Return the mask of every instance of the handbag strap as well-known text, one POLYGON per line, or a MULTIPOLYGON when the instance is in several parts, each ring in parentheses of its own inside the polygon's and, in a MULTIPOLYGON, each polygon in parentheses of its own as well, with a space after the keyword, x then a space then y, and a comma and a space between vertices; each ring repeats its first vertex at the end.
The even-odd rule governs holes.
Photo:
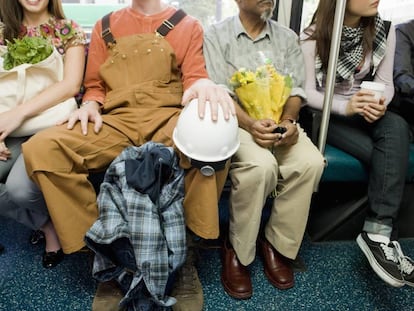
POLYGON ((23 101, 24 95, 26 91, 25 89, 26 85, 25 80, 26 82, 26 68, 20 67, 17 71, 17 80, 18 90, 16 96, 17 101, 17 105, 19 105, 23 103, 23 101))
MULTIPOLYGON (((162 37, 165 37, 183 18, 187 15, 182 9, 178 9, 169 19, 163 21, 156 31, 156 34, 162 37)), ((103 17, 101 21, 102 25, 102 30, 101 35, 107 45, 108 46, 116 43, 116 39, 114 38, 110 29, 110 18, 112 11, 103 17)))

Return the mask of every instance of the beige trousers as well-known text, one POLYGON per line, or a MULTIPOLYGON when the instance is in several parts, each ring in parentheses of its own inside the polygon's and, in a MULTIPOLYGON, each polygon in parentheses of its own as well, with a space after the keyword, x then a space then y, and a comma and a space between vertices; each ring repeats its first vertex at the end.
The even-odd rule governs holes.
POLYGON ((264 229, 265 235, 269 242, 283 255, 292 259, 296 258, 302 241, 307 222, 312 194, 316 190, 324 168, 324 159, 322 155, 298 124, 299 136, 298 141, 294 146, 277 147, 273 154, 267 149, 261 147, 253 141, 253 137, 246 131, 240 128, 240 140, 241 144, 239 149, 233 158, 229 173, 232 183, 230 198, 230 213, 229 238, 241 263, 246 266, 255 259, 256 243, 259 232, 263 208, 269 195, 276 189, 277 196, 272 205, 270 217, 264 229))

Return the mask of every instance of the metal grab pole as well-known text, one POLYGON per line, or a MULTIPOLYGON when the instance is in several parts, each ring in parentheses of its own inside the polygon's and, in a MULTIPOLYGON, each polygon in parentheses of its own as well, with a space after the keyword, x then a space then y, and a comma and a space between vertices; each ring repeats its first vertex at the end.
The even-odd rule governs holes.
POLYGON ((324 154, 326 142, 328 128, 331 108, 334 91, 335 82, 336 78, 337 62, 339 54, 340 45, 342 30, 344 16, 345 12, 346 4, 347 0, 336 0, 336 5, 333 29, 332 38, 330 49, 329 60, 327 72, 326 84, 324 100, 323 105, 322 116, 319 135, 318 143, 318 147, 321 153, 324 154))

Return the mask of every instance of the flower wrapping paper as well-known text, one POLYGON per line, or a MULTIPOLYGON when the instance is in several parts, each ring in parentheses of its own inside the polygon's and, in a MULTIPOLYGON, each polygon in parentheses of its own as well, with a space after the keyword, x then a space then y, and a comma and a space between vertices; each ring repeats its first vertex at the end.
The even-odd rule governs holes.
POLYGON ((292 87, 292 78, 288 75, 283 75, 279 74, 271 63, 260 66, 254 71, 249 70, 242 68, 235 72, 230 79, 230 84, 232 87, 245 111, 254 119, 271 119, 278 123, 282 114, 284 105, 289 97, 292 87))

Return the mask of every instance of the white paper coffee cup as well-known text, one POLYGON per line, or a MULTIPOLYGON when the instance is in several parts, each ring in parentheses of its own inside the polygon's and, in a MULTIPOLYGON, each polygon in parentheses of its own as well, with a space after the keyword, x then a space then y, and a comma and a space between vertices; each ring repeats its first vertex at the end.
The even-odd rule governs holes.
POLYGON ((377 82, 369 81, 363 81, 361 84, 361 89, 366 90, 368 90, 374 93, 374 96, 377 101, 383 96, 385 89, 385 85, 386 84, 377 82))

